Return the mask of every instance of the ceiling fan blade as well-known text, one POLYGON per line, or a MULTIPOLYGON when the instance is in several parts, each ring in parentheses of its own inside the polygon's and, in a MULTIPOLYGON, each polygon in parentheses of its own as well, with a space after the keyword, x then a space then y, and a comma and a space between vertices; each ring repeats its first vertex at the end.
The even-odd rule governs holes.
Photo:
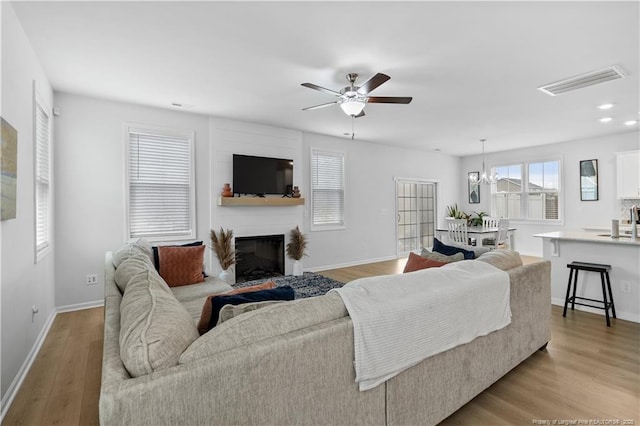
POLYGON ((412 101, 412 97, 368 97, 367 100, 368 103, 383 103, 404 104, 408 104, 412 101))
POLYGON ((362 94, 366 94, 372 91, 376 88, 390 79, 390 76, 380 73, 379 72, 361 86, 357 91, 357 93, 362 94))
POLYGON ((301 85, 305 87, 323 92, 335 95, 336 96, 341 96, 341 93, 340 93, 336 91, 319 86, 312 83, 302 83, 301 85))
POLYGON ((338 103, 338 101, 332 101, 334 102, 330 102, 313 106, 304 108, 302 110, 306 111, 309 110, 313 110, 322 108, 333 105, 338 103))

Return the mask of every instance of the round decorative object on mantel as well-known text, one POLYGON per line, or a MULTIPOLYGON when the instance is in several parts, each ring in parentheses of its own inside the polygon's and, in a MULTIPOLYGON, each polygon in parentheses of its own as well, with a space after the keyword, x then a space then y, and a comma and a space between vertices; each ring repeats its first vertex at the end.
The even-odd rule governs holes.
POLYGON ((222 194, 221 192, 222 197, 233 197, 233 193, 229 183, 225 183, 223 187, 223 189, 222 194))
POLYGON ((300 190, 298 186, 294 186, 292 192, 292 197, 295 198, 299 198, 301 197, 300 190))

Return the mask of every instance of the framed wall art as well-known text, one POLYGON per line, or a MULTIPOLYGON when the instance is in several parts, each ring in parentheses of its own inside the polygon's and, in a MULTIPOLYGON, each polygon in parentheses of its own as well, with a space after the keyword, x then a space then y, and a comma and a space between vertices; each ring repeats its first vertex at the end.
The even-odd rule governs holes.
POLYGON ((475 204, 480 203, 480 186, 479 182, 480 176, 479 172, 468 172, 468 188, 469 204, 475 204))
POLYGON ((596 158, 591 160, 586 160, 580 161, 580 191, 581 201, 597 201, 599 196, 598 191, 598 162, 596 158))
POLYGON ((0 156, 0 172, 1 220, 16 219, 17 172, 17 132, 10 124, 0 117, 0 131, 1 135, 0 156))

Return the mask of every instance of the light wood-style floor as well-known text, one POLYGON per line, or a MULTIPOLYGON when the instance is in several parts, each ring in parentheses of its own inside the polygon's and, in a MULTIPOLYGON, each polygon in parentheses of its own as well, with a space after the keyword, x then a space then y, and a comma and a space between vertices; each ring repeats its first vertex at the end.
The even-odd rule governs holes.
MULTIPOLYGON (((562 308, 554 306, 552 310, 552 339, 546 350, 537 352, 485 391, 444 421, 444 425, 616 424, 640 425, 640 324, 614 319, 611 328, 606 328, 603 316, 577 311, 569 312, 566 319, 562 317, 562 308)), ((98 403, 102 354, 103 308, 94 308, 80 311, 58 314, 42 348, 4 420, 2 425, 98 425, 98 403)), ((395 260, 326 271, 321 274, 345 282, 365 276, 400 273, 406 260, 395 260)), ((526 264, 540 259, 523 257, 526 264)))

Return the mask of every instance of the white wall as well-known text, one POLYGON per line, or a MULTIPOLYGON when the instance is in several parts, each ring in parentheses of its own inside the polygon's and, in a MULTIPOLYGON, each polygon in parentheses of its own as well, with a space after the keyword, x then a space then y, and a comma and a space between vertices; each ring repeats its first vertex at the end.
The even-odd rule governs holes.
MULTIPOLYGON (((303 197, 310 195, 308 179, 310 147, 339 150, 346 152, 347 206, 347 230, 310 233, 309 257, 304 259, 306 270, 394 257, 396 253, 395 230, 395 194, 394 177, 408 177, 438 180, 440 189, 438 211, 441 220, 444 216, 444 206, 458 200, 461 195, 459 189, 460 159, 442 154, 408 150, 346 139, 309 134, 287 129, 96 99, 65 93, 56 93, 56 104, 61 113, 56 122, 56 234, 56 305, 63 308, 89 306, 103 299, 103 257, 105 251, 117 248, 125 239, 123 122, 131 122, 194 130, 196 135, 197 235, 209 245, 209 229, 231 228, 236 236, 285 233, 297 225, 308 233, 309 199, 303 207, 220 207, 215 204, 224 184, 232 180, 232 153, 294 158, 294 184, 300 185, 303 197), (85 285, 85 274, 99 273, 99 285, 85 285)), ((216 274, 220 267, 208 250, 208 270, 216 274)), ((286 270, 292 270, 288 260, 286 270)))
MULTIPOLYGON (((347 228, 343 230, 327 231, 310 231, 309 218, 309 203, 305 204, 305 231, 309 236, 309 257, 304 258, 304 269, 318 269, 392 258, 396 256, 396 234, 395 177, 437 180, 439 189, 437 211, 439 221, 444 221, 445 206, 456 202, 461 196, 459 179, 460 173, 460 158, 434 152, 410 150, 355 140, 305 133, 303 137, 303 163, 309 165, 311 148, 345 153, 345 207, 347 228)), ((307 170, 303 175, 302 196, 310 196, 309 174, 307 170)))
MULTIPOLYGON (((232 183, 233 172, 232 163, 232 155, 237 154, 263 156, 290 159, 294 160, 293 184, 299 186, 303 175, 308 169, 302 161, 302 132, 256 124, 216 118, 211 118, 211 165, 213 188, 211 199, 213 206, 211 221, 211 228, 218 231, 221 227, 234 230, 234 237, 285 234, 285 245, 289 242, 289 231, 297 225, 303 226, 303 206, 293 206, 265 207, 261 206, 217 206, 216 202, 224 183, 232 183)), ((285 256, 285 273, 290 274, 292 270, 292 261, 285 256)), ((219 272, 220 268, 217 259, 212 260, 214 274, 219 272)))
POLYGON ((209 122, 205 116, 96 99, 64 93, 56 93, 56 105, 62 111, 56 122, 56 170, 55 177, 57 182, 56 203, 56 306, 61 307, 79 307, 104 300, 104 251, 117 249, 125 241, 125 182, 124 159, 124 122, 131 122, 178 129, 193 130, 195 134, 196 184, 196 214, 198 239, 207 241, 210 212, 209 145, 209 122), (98 285, 86 286, 85 275, 91 273, 98 273, 98 285))
MULTIPOLYGON (((517 228, 515 235, 516 250, 523 254, 542 256, 542 240, 532 236, 538 233, 565 230, 579 230, 583 227, 597 226, 610 227, 611 219, 620 219, 620 203, 616 196, 616 161, 615 152, 640 149, 639 135, 637 131, 610 136, 545 145, 529 148, 486 154, 487 168, 497 164, 557 158, 562 158, 562 187, 564 203, 560 206, 564 209, 564 223, 557 225, 535 224, 522 221, 512 221, 517 228), (599 197, 598 201, 580 201, 579 161, 597 158, 599 171, 598 175, 599 197)), ((481 186, 481 204, 469 204, 466 195, 466 180, 468 172, 482 170, 482 156, 463 156, 461 173, 458 177, 462 183, 465 193, 459 205, 464 211, 478 211, 491 212, 489 186, 481 186)))
MULTIPOLYGON (((2 10, 2 117, 18 131, 17 218, 0 222, 2 244, 1 259, 1 314, 2 318, 1 341, 2 364, 0 377, 3 408, 5 411, 7 399, 15 389, 16 382, 33 353, 33 349, 41 339, 55 312, 54 293, 54 250, 35 264, 34 195, 33 106, 33 84, 34 80, 40 96, 50 107, 53 103, 53 91, 10 3, 0 2, 2 10), (39 313, 32 316, 32 305, 39 307, 39 313)), ((51 144, 57 144, 54 137, 51 144)))

